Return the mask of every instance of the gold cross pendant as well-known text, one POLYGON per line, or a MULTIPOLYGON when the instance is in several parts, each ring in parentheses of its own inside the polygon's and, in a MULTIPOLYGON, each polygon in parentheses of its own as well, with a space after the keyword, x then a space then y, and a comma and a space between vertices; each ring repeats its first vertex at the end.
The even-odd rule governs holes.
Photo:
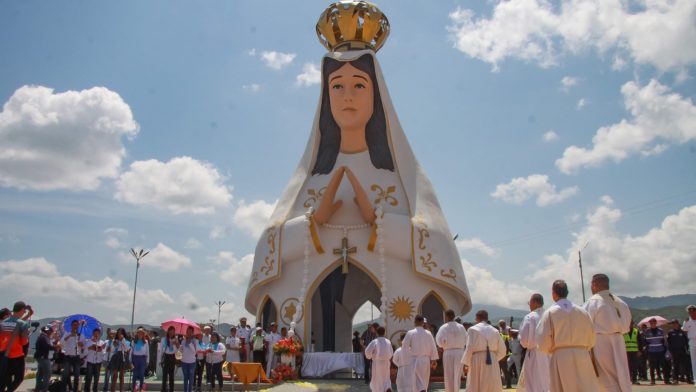
POLYGON ((343 237, 340 248, 333 249, 333 254, 340 255, 339 261, 340 259, 342 262, 342 273, 347 275, 348 271, 348 260, 352 260, 349 255, 357 252, 357 247, 348 247, 348 239, 345 237, 343 237))

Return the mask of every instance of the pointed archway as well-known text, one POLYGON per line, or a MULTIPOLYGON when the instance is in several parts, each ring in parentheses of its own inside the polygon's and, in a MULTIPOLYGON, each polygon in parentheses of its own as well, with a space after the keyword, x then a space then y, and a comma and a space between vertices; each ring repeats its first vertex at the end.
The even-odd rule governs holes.
POLYGON ((275 304, 271 298, 267 296, 263 302, 263 306, 261 308, 261 312, 260 317, 257 317, 258 322, 262 323, 262 328, 266 331, 268 331, 271 323, 274 322, 278 323, 278 309, 275 304))
POLYGON ((360 265, 350 263, 349 274, 342 274, 341 263, 331 266, 311 294, 310 310, 311 318, 309 335, 316 351, 352 352, 352 325, 353 317, 365 302, 369 301, 379 309, 381 294, 377 279, 360 265))
POLYGON ((439 327, 444 324, 444 302, 440 296, 434 291, 430 291, 422 300, 419 306, 419 313, 427 319, 429 324, 435 325, 439 327))

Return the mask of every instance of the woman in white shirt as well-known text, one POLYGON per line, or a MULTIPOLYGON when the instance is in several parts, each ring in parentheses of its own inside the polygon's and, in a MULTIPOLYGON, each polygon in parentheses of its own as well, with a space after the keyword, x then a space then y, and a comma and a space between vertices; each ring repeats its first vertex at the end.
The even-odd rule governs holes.
POLYGON ((182 341, 180 350, 182 354, 181 365, 184 382, 184 392, 192 392, 193 381, 196 368, 196 355, 200 348, 200 343, 194 336, 194 331, 193 327, 189 326, 186 331, 186 338, 182 341))
POLYGON ((210 338, 210 343, 206 351, 206 358, 207 366, 211 368, 210 375, 210 379, 212 390, 215 390, 215 381, 217 378, 219 385, 218 391, 221 392, 223 384, 222 367, 225 350, 225 346, 220 341, 220 337, 217 332, 213 332, 210 338))
POLYGON ((230 330, 230 336, 225 340, 226 353, 227 371, 231 378, 234 375, 232 364, 234 362, 241 362, 240 350, 242 345, 241 340, 237 335, 237 328, 233 326, 230 330))
POLYGON ((174 378, 176 363, 176 353, 180 350, 180 345, 179 341, 175 335, 176 331, 174 326, 170 326, 167 331, 166 336, 161 341, 159 349, 160 353, 159 357, 162 370, 162 381, 161 392, 174 392, 174 378))
POLYGON ((132 391, 143 391, 145 372, 149 359, 149 343, 144 328, 139 327, 136 332, 136 336, 133 342, 133 346, 131 352, 131 361, 133 365, 133 370, 132 391), (138 390, 135 388, 138 381, 140 382, 138 390))
POLYGON ((126 332, 124 328, 119 328, 117 331, 116 336, 111 343, 111 351, 112 355, 108 367, 111 372, 111 392, 115 392, 117 378, 119 381, 119 391, 123 392, 124 374, 126 369, 130 369, 130 354, 131 346, 126 332))

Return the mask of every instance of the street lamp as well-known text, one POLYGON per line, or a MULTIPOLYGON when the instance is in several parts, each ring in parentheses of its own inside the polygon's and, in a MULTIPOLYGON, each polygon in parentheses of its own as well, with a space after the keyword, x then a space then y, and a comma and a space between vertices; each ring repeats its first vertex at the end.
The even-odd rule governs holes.
POLYGON ((131 247, 131 254, 135 257, 136 261, 136 269, 134 286, 134 290, 132 306, 131 323, 131 333, 133 332, 134 320, 134 313, 137 289, 138 273, 139 268, 141 259, 150 253, 150 252, 143 249, 137 251, 131 247))
POLYGON ((216 329, 218 332, 219 334, 220 321, 221 309, 224 304, 225 306, 226 301, 222 301, 218 300, 220 301, 215 302, 215 304, 218 308, 217 329, 216 327, 216 329))

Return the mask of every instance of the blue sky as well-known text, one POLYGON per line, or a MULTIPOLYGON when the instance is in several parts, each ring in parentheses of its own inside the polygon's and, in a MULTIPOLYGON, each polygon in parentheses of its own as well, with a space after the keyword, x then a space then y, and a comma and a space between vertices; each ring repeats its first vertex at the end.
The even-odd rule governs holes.
MULTIPOLYGON (((242 304, 257 234, 302 154, 320 93, 314 72, 324 52, 313 29, 327 2, 305 1, 292 5, 280 2, 2 2, 0 6, 0 100, 4 105, 0 121, 0 293, 7 303, 21 297, 36 305, 40 317, 88 311, 108 322, 128 321, 134 268, 125 252, 135 246, 154 250, 141 267, 136 321, 155 322, 177 315, 204 320, 218 316, 212 302, 226 299, 223 322, 245 314, 242 304)), ((552 279, 563 276, 578 294, 577 250, 589 242, 584 254, 586 275, 609 271, 619 295, 667 295, 687 292, 696 275, 696 80, 695 27, 690 18, 696 6, 688 0, 622 3, 617 0, 570 0, 554 2, 512 0, 502 3, 383 1, 378 4, 391 21, 392 34, 378 55, 399 117, 419 161, 426 169, 458 241, 475 308, 484 302, 523 309, 530 291, 546 293, 552 279)))

